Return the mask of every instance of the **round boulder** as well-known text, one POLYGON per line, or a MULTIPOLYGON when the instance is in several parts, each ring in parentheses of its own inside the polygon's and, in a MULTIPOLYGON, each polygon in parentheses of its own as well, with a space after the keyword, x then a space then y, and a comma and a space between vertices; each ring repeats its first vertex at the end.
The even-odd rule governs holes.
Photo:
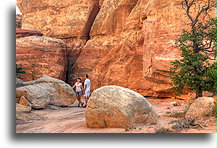
POLYGON ((30 84, 25 86, 17 88, 16 91, 16 98, 20 98, 23 96, 32 104, 32 108, 37 109, 41 109, 45 108, 50 104, 51 104, 59 106, 67 106, 73 104, 76 100, 75 92, 74 91, 71 86, 65 83, 64 81, 56 79, 51 77, 45 76, 42 77, 34 81, 28 82, 30 84))
POLYGON ((52 86, 53 85, 41 84, 34 84, 36 85, 31 85, 20 87, 16 89, 16 98, 21 98, 21 96, 23 96, 32 104, 32 108, 37 109, 42 109, 46 108, 51 101, 51 96, 49 92, 52 90, 52 91, 56 91, 55 90, 52 86))
POLYGON ((158 116, 150 103, 141 95, 129 89, 117 86, 103 86, 103 87, 96 89, 92 94, 89 100, 87 109, 86 110, 85 114, 87 127, 92 128, 109 128, 107 127, 120 128, 118 127, 125 128, 132 127, 135 123, 155 124, 157 121, 158 116))
POLYGON ((209 116, 214 114, 215 112, 215 106, 216 108, 215 103, 215 98, 211 97, 199 97, 201 98, 197 98, 190 106, 185 116, 185 118, 199 118, 209 116))

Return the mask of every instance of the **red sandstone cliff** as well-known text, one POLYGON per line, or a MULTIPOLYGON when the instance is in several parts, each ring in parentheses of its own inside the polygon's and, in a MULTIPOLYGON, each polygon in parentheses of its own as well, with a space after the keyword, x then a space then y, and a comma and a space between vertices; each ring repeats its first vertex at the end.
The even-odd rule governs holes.
MULTIPOLYGON (((75 78, 79 76, 83 76, 87 73, 91 75, 93 90, 104 85, 117 85, 129 88, 147 96, 169 97, 174 95, 171 90, 170 78, 167 73, 170 66, 170 62, 180 58, 179 50, 175 48, 174 42, 183 28, 186 28, 187 19, 183 14, 185 13, 181 6, 181 0, 91 0, 78 0, 74 1, 66 0, 64 1, 50 0, 51 1, 33 0, 26 1, 22 0, 18 0, 18 5, 23 15, 22 24, 22 29, 36 29, 42 32, 45 36, 62 38, 67 44, 66 60, 67 64, 61 63, 62 68, 67 65, 65 77, 68 83, 72 83, 75 78)), ((53 59, 48 56, 47 60, 53 59)), ((198 0, 199 3, 205 1, 198 0)), ((60 59, 62 54, 58 54, 60 59)), ((42 73, 45 73, 42 69, 42 73)))
POLYGON ((183 14, 185 13, 181 6, 181 0, 131 0, 127 1, 121 0, 104 0, 102 4, 100 12, 97 16, 90 33, 91 38, 84 47, 76 63, 75 71, 79 74, 90 73, 92 77, 94 89, 104 85, 117 85, 130 88, 146 96, 169 97, 173 96, 174 92, 170 90, 171 86, 171 81, 167 72, 171 66, 170 62, 180 58, 179 50, 175 46, 175 40, 184 28, 186 28, 187 19, 183 14))
POLYGON ((56 78, 63 80, 65 80, 66 74, 67 65, 66 58, 66 44, 63 40, 47 37, 43 37, 41 33, 37 31, 27 30, 17 29, 16 32, 17 39, 16 40, 16 64, 20 67, 22 67, 25 72, 25 74, 20 74, 20 78, 25 81, 29 81, 37 79, 43 76, 43 75, 47 75, 56 78))

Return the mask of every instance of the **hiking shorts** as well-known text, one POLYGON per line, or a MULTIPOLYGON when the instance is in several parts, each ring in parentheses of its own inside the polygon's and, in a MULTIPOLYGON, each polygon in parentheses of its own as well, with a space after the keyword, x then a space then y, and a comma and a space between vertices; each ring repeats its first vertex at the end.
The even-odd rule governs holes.
POLYGON ((86 92, 85 90, 85 95, 86 97, 90 97, 90 91, 88 91, 86 92))
POLYGON ((78 94, 82 95, 82 91, 77 91, 76 94, 78 94))

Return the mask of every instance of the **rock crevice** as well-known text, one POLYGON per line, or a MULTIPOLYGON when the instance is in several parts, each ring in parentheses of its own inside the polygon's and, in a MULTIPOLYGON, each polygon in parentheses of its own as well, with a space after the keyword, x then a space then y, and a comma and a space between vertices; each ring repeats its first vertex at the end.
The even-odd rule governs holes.
POLYGON ((90 31, 94 22, 99 11, 100 11, 99 0, 94 0, 93 8, 92 9, 86 23, 83 31, 82 34, 83 37, 87 37, 87 40, 91 39, 90 38, 90 31))
MULTIPOLYGON (((67 59, 68 65, 66 73, 66 83, 73 84, 75 80, 76 79, 73 74, 74 64, 77 62, 78 58, 80 55, 84 46, 85 46, 87 42, 90 38, 90 32, 97 15, 99 12, 100 11, 99 0, 95 0, 91 1, 93 2, 92 10, 91 10, 89 15, 84 26, 84 28, 82 32, 82 36, 79 38, 83 41, 78 48, 75 45, 73 49, 70 49, 68 56, 67 54, 67 59), (76 52, 76 57, 75 54, 75 50, 76 52)), ((76 40, 76 37, 75 38, 76 40)))

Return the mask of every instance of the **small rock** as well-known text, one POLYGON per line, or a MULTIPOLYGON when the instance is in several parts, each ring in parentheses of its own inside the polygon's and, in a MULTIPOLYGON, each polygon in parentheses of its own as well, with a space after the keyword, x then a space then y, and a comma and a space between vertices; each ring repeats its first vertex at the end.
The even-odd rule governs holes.
POLYGON ((19 99, 19 104, 26 106, 30 106, 31 107, 32 106, 30 102, 23 96, 19 99))
POLYGON ((20 80, 22 79, 16 78, 16 87, 19 87, 24 86, 24 81, 20 80))
POLYGON ((155 130, 155 133, 172 133, 174 131, 171 129, 162 127, 160 128, 155 130))
POLYGON ((180 106, 182 105, 178 102, 171 102, 173 106, 180 106))

